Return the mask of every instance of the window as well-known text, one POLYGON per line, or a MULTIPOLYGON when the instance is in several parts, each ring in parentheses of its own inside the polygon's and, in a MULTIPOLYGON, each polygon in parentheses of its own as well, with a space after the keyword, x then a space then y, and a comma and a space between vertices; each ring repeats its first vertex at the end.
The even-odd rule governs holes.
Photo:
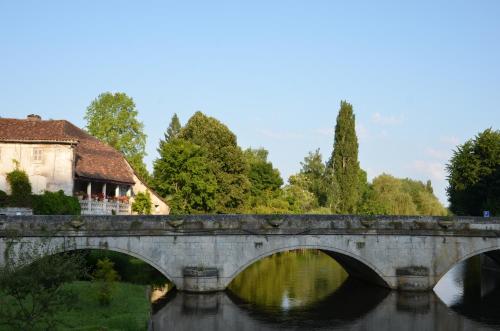
POLYGON ((33 151, 33 162, 41 163, 43 160, 42 156, 43 156, 42 152, 44 151, 40 148, 34 148, 33 151))

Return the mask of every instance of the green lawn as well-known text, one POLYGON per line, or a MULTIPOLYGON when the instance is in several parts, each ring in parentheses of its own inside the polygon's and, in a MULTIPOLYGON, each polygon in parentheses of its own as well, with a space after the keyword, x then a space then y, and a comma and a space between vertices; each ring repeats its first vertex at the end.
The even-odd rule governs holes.
POLYGON ((89 282, 78 281, 67 285, 78 292, 79 296, 79 300, 75 310, 63 313, 60 317, 63 322, 69 327, 60 329, 84 330, 147 330, 147 323, 149 319, 150 309, 150 304, 146 294, 146 286, 126 283, 116 283, 116 288, 112 302, 109 306, 102 306, 98 304, 95 287, 89 282))
MULTIPOLYGON (((57 318, 64 323, 58 327, 58 330, 97 330, 102 331, 121 330, 129 331, 146 330, 150 312, 150 304, 146 294, 146 286, 117 282, 112 302, 109 306, 102 306, 98 304, 95 286, 91 282, 85 281, 80 281, 64 285, 74 290, 77 293, 79 298, 74 309, 70 311, 61 312, 57 318)), ((0 330, 8 330, 1 327, 0 330)))

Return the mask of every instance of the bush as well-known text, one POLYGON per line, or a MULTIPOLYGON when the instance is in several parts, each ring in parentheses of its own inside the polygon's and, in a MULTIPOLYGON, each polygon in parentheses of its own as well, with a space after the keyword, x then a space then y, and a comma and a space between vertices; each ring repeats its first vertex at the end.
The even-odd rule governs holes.
POLYGON ((0 207, 4 207, 7 206, 8 202, 8 196, 5 191, 0 190, 0 207))
POLYGON ((37 215, 76 215, 80 214, 81 209, 77 198, 70 196, 66 196, 62 190, 56 192, 52 192, 46 191, 41 195, 34 195, 32 203, 33 213, 37 215))
POLYGON ((151 200, 150 196, 148 192, 139 192, 135 197, 134 201, 132 204, 132 211, 142 215, 147 215, 151 214, 151 200))
POLYGON ((97 284, 98 293, 97 294, 99 303, 102 305, 110 305, 113 295, 114 288, 114 284, 119 278, 118 273, 114 269, 114 263, 107 258, 103 259, 99 259, 97 263, 97 269, 94 274, 94 280, 97 284))
POLYGON ((31 199, 32 189, 28 176, 25 171, 21 170, 16 167, 16 169, 8 173, 6 177, 11 189, 11 195, 9 199, 9 204, 16 207, 29 207, 31 203, 31 199))

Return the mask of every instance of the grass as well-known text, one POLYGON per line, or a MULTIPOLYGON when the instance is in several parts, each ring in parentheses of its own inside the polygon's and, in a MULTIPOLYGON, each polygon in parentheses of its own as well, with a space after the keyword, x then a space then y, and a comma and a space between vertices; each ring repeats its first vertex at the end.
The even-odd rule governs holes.
POLYGON ((108 331, 115 330, 147 330, 147 325, 150 315, 150 304, 146 294, 146 286, 126 283, 116 283, 114 295, 110 306, 100 306, 97 300, 96 290, 90 282, 79 281, 65 285, 78 293, 79 299, 75 309, 70 311, 61 313, 58 317, 67 326, 60 329, 65 330, 104 330, 108 331))
MULTIPOLYGON (((64 285, 64 286, 78 294, 78 300, 76 301, 75 308, 69 311, 63 311, 57 314, 57 320, 61 322, 58 326, 57 330, 113 331, 117 330, 124 331, 134 331, 147 330, 147 326, 150 315, 150 302, 146 295, 146 286, 120 282, 115 283, 115 289, 110 306, 102 306, 98 303, 96 286, 88 281, 78 281, 64 285)), ((12 330, 7 327, 0 326, 0 331, 12 330)))

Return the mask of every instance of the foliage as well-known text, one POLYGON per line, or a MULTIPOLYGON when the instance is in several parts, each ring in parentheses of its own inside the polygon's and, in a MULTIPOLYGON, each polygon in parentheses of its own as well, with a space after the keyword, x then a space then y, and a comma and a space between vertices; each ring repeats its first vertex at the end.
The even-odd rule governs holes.
POLYGON ((428 186, 419 181, 407 179, 399 179, 387 174, 383 174, 373 179, 372 183, 365 192, 363 196, 359 211, 361 214, 382 215, 422 215, 443 216, 447 214, 447 211, 440 203, 430 190, 428 186))
POLYGON ((0 191, 0 207, 2 207, 7 206, 8 202, 8 197, 7 193, 1 190, 0 191))
POLYGON ((303 187, 313 194, 316 198, 318 206, 324 207, 328 205, 331 186, 327 185, 329 181, 326 172, 326 166, 322 159, 322 155, 318 149, 313 152, 309 152, 308 156, 306 156, 301 164, 302 167, 300 172, 307 180, 304 182, 305 186, 303 187))
POLYGON ((141 215, 150 215, 151 213, 152 205, 151 198, 149 192, 145 191, 147 192, 139 192, 134 198, 134 200, 131 207, 133 212, 135 212, 141 215))
POLYGON ((113 267, 118 274, 121 282, 123 282, 161 287, 169 283, 169 282, 162 273, 144 261, 126 254, 108 250, 89 250, 85 256, 86 264, 91 273, 95 273, 98 260, 102 260, 106 258, 113 262, 114 266, 113 267))
POLYGON ((469 140, 462 145, 457 146, 447 167, 449 185, 447 189, 451 211, 458 215, 462 215, 481 216, 483 210, 489 210, 492 215, 500 215, 500 130, 493 130, 490 128, 480 133, 474 138, 469 140))
POLYGON ((358 159, 358 143, 355 128, 355 116, 353 112, 352 105, 342 100, 337 118, 332 156, 328 164, 333 172, 333 178, 335 188, 340 194, 336 195, 335 211, 342 214, 351 213, 355 213, 356 211, 360 196, 359 191, 359 171, 360 169, 358 159))
POLYGON ((85 274, 84 264, 81 255, 65 253, 55 254, 55 250, 50 250, 48 242, 37 245, 22 244, 14 240, 8 245, 8 250, 5 254, 6 258, 5 265, 0 268, 0 319, 0 325, 5 325, 15 330, 29 330, 36 329, 55 330, 61 322, 58 314, 72 309, 77 301, 77 297, 72 290, 64 288, 63 284, 73 281, 85 274))
POLYGON ((278 169, 274 168, 271 162, 267 160, 268 155, 268 151, 263 148, 255 149, 249 148, 243 152, 248 165, 248 176, 250 183, 250 194, 248 201, 247 212, 252 213, 264 214, 285 213, 288 211, 288 204, 284 198, 281 189, 283 182, 278 169))
POLYGON ((289 180, 289 185, 284 187, 284 196, 288 203, 289 207, 291 213, 299 213, 308 212, 318 207, 317 203, 317 199, 312 192, 307 189, 310 185, 309 182, 309 178, 303 174, 298 174, 290 177, 289 180))
POLYGON ((20 207, 29 207, 31 203, 31 199, 32 189, 30 181, 28 176, 25 171, 20 169, 16 163, 16 169, 6 174, 6 178, 11 190, 11 194, 9 198, 9 204, 13 206, 20 207))
POLYGON ((215 165, 208 157, 208 152, 203 148, 189 141, 183 139, 175 138, 162 145, 159 150, 160 156, 154 163, 154 184, 155 188, 160 195, 167 197, 172 214, 210 213, 214 211, 216 207, 217 180, 215 176, 215 165))
POLYGON ((99 95, 88 107, 84 117, 87 122, 87 129, 90 134, 112 146, 123 154, 140 177, 147 181, 149 177, 147 170, 143 162, 145 151, 146 135, 143 130, 143 123, 137 120, 138 111, 132 98, 123 93, 114 93, 106 92, 99 95))
POLYGON ((164 140, 160 140, 160 149, 162 148, 163 144, 170 142, 178 136, 182 127, 179 119, 176 113, 175 112, 171 119, 170 123, 165 133, 164 134, 164 140))
POLYGON ((63 288, 77 293, 79 298, 75 305, 73 310, 60 312, 56 315, 64 325, 64 330, 99 330, 142 331, 146 331, 148 321, 150 318, 150 308, 151 304, 145 294, 146 290, 146 286, 142 285, 137 285, 120 282, 115 283, 114 297, 110 305, 104 306, 96 304, 95 289, 95 284, 85 281, 77 281, 63 285, 63 288))
POLYGON ((250 183, 247 176, 248 170, 248 166, 242 151, 237 144, 236 136, 223 124, 214 118, 207 116, 200 112, 196 112, 181 130, 179 138, 186 140, 200 147, 206 151, 206 157, 210 160, 213 165, 213 170, 217 183, 217 188, 215 198, 215 212, 222 213, 240 212, 243 208, 247 199, 250 187, 250 183))
POLYGON ((93 279, 97 286, 97 295, 99 303, 104 306, 110 305, 113 297, 113 292, 115 288, 115 282, 119 280, 118 273, 114 269, 114 265, 112 261, 107 258, 97 260, 97 268, 93 275, 93 279))
POLYGON ((75 197, 70 196, 66 196, 62 190, 57 191, 59 192, 52 192, 46 191, 41 195, 34 195, 32 198, 32 203, 33 213, 36 215, 80 215, 81 208, 78 199, 75 197))

